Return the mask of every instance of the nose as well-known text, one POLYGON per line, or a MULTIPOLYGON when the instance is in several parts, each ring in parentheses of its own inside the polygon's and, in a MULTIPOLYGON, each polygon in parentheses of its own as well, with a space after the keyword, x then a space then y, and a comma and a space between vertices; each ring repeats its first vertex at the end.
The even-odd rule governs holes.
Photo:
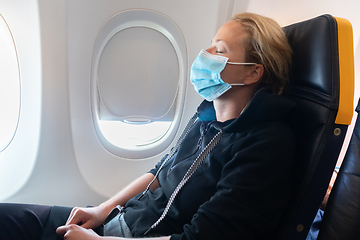
POLYGON ((215 47, 213 46, 205 50, 207 51, 207 52, 211 54, 215 54, 215 47))

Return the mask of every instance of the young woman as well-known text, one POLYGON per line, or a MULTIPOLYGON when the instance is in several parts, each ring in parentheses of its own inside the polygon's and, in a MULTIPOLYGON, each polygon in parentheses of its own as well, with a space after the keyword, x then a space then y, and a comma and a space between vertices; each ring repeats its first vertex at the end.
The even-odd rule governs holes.
POLYGON ((198 93, 205 98, 186 128, 177 145, 154 168, 107 201, 94 208, 67 208, 20 205, 0 205, 0 225, 11 217, 13 223, 7 223, 7 227, 0 226, 0 237, 12 240, 10 231, 26 235, 25 224, 15 224, 19 221, 15 216, 21 212, 32 211, 31 217, 35 218, 37 235, 45 239, 56 239, 56 233, 65 239, 111 239, 152 237, 156 239, 267 239, 274 229, 289 199, 291 191, 291 171, 295 148, 295 140, 288 122, 295 108, 292 102, 281 96, 287 82, 287 75, 291 59, 291 50, 284 33, 279 25, 271 19, 251 13, 245 13, 236 16, 221 27, 213 39, 211 47, 206 50, 202 50, 192 65, 190 79, 198 93), (102 233, 96 233, 92 229, 102 233))

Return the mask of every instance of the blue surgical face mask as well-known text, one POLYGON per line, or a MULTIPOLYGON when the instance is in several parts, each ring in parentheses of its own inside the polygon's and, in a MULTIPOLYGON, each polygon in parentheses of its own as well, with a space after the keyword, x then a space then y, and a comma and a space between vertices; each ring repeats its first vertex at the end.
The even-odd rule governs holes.
POLYGON ((190 76, 191 83, 194 85, 196 91, 204 98, 208 101, 212 101, 220 96, 227 91, 234 85, 244 85, 243 83, 235 84, 230 84, 223 81, 220 76, 221 71, 225 68, 226 64, 247 65, 256 65, 256 63, 240 63, 228 62, 228 58, 223 56, 215 55, 211 54, 205 50, 201 50, 199 54, 192 64, 190 76))

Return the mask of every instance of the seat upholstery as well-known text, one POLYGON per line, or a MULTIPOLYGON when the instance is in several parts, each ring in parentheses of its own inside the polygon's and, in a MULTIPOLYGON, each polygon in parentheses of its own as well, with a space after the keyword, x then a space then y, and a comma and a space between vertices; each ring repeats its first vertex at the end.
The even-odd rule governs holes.
MULTIPOLYGON (((285 212, 273 239, 286 239, 293 240, 306 238, 309 229, 324 196, 334 168, 338 158, 347 129, 347 125, 351 122, 352 114, 353 79, 349 77, 343 77, 341 66, 351 66, 351 58, 349 63, 340 63, 344 59, 339 57, 339 46, 340 42, 338 37, 339 21, 330 15, 324 15, 288 26, 284 28, 286 34, 293 51, 292 67, 290 79, 290 88, 287 96, 297 103, 299 112, 295 127, 298 147, 296 160, 293 170, 294 175, 292 199, 285 212), (350 109, 351 113, 340 111, 341 105, 350 105, 345 109, 350 109), (345 85, 350 97, 344 101, 341 97, 345 97, 344 93, 345 85), (339 114, 343 114, 346 121, 338 122, 339 114)), ((352 71, 354 67, 352 58, 352 71)))
MULTIPOLYGON (((327 205, 321 226, 318 238, 320 240, 345 240, 360 239, 360 118, 358 115, 350 143, 331 193, 327 205)), ((360 109, 360 99, 356 109, 359 115, 360 109)))

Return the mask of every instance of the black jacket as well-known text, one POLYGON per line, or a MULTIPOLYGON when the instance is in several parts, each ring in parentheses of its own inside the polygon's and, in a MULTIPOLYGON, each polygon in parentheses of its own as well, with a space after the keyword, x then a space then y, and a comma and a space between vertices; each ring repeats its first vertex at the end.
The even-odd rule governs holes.
MULTIPOLYGON (((254 239, 261 238, 273 230, 289 199, 291 192, 291 171, 295 150, 295 138, 292 130, 288 123, 293 115, 295 107, 291 101, 283 97, 271 95, 267 90, 263 89, 256 93, 248 107, 238 118, 223 123, 215 121, 215 112, 211 102, 204 101, 198 108, 199 119, 191 129, 176 153, 162 168, 158 178, 161 187, 153 192, 147 192, 140 200, 136 197, 129 201, 126 206, 125 219, 135 237, 141 237, 146 230, 159 218, 170 196, 194 160, 221 128, 223 132, 223 136, 194 174, 180 191, 164 220, 156 227, 150 231, 148 235, 171 236, 171 240, 184 239, 254 239)), ((161 163, 160 161, 151 171, 154 175, 161 163)))

